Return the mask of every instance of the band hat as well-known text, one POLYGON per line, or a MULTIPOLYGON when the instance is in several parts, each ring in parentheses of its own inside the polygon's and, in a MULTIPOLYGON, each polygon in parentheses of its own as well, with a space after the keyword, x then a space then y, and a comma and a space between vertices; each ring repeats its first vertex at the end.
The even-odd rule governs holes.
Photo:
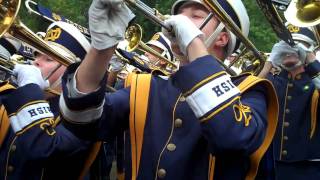
POLYGON ((34 59, 35 57, 35 49, 31 46, 25 43, 22 43, 19 50, 18 49, 18 54, 22 55, 22 56, 27 58, 34 59))
POLYGON ((285 24, 289 31, 291 32, 293 40, 296 40, 304 42, 308 44, 310 45, 308 46, 315 46, 316 44, 316 38, 314 32, 308 27, 299 27, 292 24, 288 22, 285 24))
POLYGON ((168 60, 172 61, 173 59, 173 53, 171 47, 171 43, 169 39, 161 32, 157 32, 159 33, 154 34, 150 41, 149 41, 145 44, 150 45, 152 45, 159 48, 164 51, 163 52, 162 55, 168 59, 168 60))
POLYGON ((46 34, 47 33, 43 32, 40 31, 35 34, 37 35, 41 38, 44 39, 46 35, 46 34))
POLYGON ((172 6, 171 10, 171 14, 174 15, 178 14, 178 12, 182 5, 186 5, 186 3, 188 4, 195 3, 203 5, 203 2, 200 0, 177 0, 172 6))
POLYGON ((47 43, 59 53, 64 56, 66 56, 70 58, 75 59, 80 58, 78 59, 83 60, 86 54, 89 50, 90 48, 90 44, 89 42, 81 32, 74 26, 65 22, 59 21, 51 24, 48 28, 45 36, 44 39, 47 43))

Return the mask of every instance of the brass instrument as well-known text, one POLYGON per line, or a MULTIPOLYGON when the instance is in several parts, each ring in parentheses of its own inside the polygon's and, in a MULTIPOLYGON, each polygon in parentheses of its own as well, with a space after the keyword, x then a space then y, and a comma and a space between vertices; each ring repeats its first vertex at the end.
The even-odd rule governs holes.
MULTIPOLYGON (((235 62, 234 66, 238 68, 241 68, 242 72, 240 73, 250 72, 255 74, 259 74, 260 70, 261 72, 260 66, 261 68, 261 64, 260 60, 255 57, 252 51, 249 51, 243 50, 238 56, 236 61, 235 62)), ((263 53, 262 55, 266 60, 268 56, 268 54, 267 53, 263 53)))
POLYGON ((287 21, 296 26, 301 27, 310 27, 313 29, 315 36, 316 37, 318 46, 320 45, 320 1, 318 0, 292 0, 287 9, 284 13, 284 15, 287 21))
POLYGON ((134 8, 137 8, 140 12, 144 14, 145 18, 146 17, 153 22, 168 30, 169 31, 171 31, 171 27, 169 27, 164 24, 164 19, 165 21, 166 17, 160 13, 159 12, 159 11, 155 9, 150 7, 141 1, 139 0, 125 0, 126 3, 130 6, 134 8))
POLYGON ((203 2, 212 10, 220 21, 223 22, 226 27, 233 33, 234 33, 237 38, 239 38, 246 48, 252 51, 255 57, 259 60, 261 65, 257 71, 255 72, 259 72, 263 67, 265 61, 264 57, 257 49, 252 43, 249 39, 244 36, 238 26, 233 22, 229 16, 216 0, 204 0, 203 2))
POLYGON ((73 25, 88 39, 90 40, 90 34, 88 28, 82 26, 60 15, 50 11, 50 9, 46 9, 48 8, 42 6, 31 0, 26 0, 25 2, 25 6, 30 14, 32 14, 32 13, 43 18, 51 23, 58 21, 63 21, 73 25), (40 9, 44 9, 50 12, 52 17, 52 18, 45 14, 41 13, 40 9))
POLYGON ((35 2, 31 0, 26 0, 25 3, 25 5, 29 13, 33 13, 49 21, 49 22, 53 22, 57 21, 49 17, 45 16, 41 14, 37 11, 31 8, 31 6, 35 6, 39 5, 35 2))
POLYGON ((141 40, 142 38, 142 30, 141 26, 137 24, 132 24, 134 25, 129 26, 126 31, 125 36, 126 41, 128 41, 128 45, 126 49, 129 52, 131 52, 135 50, 139 50, 145 52, 147 52, 157 57, 162 60, 166 61, 174 70, 178 69, 178 66, 174 63, 163 56, 158 52, 147 45, 141 40))
MULTIPOLYGON (((13 72, 14 66, 17 64, 24 64, 31 65, 31 63, 27 61, 25 61, 24 57, 19 55, 14 55, 12 56, 11 56, 9 60, 8 60, 1 58, 0 59, 0 71, 4 71, 2 72, 7 73, 11 76, 15 77, 14 73, 13 72)), ((57 91, 51 88, 48 88, 44 90, 46 91, 45 92, 50 94, 47 95, 60 95, 60 92, 57 91)), ((6 79, 1 79, 4 80, 9 80, 10 78, 6 79)))
POLYGON ((60 54, 55 50, 52 48, 43 40, 35 34, 20 21, 17 17, 19 10, 21 2, 21 0, 4 0, 0 2, 0 12, 1 16, 0 21, 1 26, 0 27, 0 35, 1 37, 7 32, 16 38, 26 43, 31 45, 38 50, 43 53, 53 58, 63 65, 67 66, 74 62, 76 60, 66 57, 65 57, 60 54))

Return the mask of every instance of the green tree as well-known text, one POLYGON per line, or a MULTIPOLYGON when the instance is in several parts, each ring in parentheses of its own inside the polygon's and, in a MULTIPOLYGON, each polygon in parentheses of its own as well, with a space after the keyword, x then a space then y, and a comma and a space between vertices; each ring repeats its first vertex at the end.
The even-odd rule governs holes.
MULTIPOLYGON (((251 0, 243 0, 248 12, 251 21, 249 38, 256 46, 259 50, 269 52, 273 44, 277 41, 277 37, 266 20, 264 16, 259 9, 255 1, 251 0)), ((49 8, 54 12, 59 14, 85 27, 88 27, 88 14, 87 12, 90 5, 91 1, 83 0, 38 0, 37 3, 49 8)), ((24 23, 28 26, 34 31, 45 31, 49 23, 44 20, 33 14, 28 14, 24 5, 24 1, 22 1, 21 13, 19 14, 24 23)), ((136 15, 136 22, 140 24, 143 28, 143 40, 146 41, 156 32, 161 30, 161 28, 153 23, 145 17, 139 12, 133 9, 136 15)), ((143 0, 143 2, 151 7, 155 7, 160 13, 165 14, 170 14, 171 7, 175 0, 143 0)))

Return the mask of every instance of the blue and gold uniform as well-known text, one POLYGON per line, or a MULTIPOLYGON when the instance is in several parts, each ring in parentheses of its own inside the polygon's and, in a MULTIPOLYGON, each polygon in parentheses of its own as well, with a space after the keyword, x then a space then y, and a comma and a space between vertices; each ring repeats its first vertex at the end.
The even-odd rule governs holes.
POLYGON ((320 163, 316 161, 320 160, 320 144, 319 140, 320 136, 318 118, 318 102, 319 94, 318 89, 312 81, 312 78, 317 77, 320 71, 320 64, 317 60, 306 67, 306 71, 292 78, 291 74, 284 70, 277 74, 269 74, 267 78, 272 82, 277 92, 279 104, 279 112, 278 125, 273 144, 273 151, 275 163, 275 174, 278 179, 288 178, 289 179, 318 179, 320 176, 318 169, 320 168, 320 163))
MULTIPOLYGON (((76 179, 80 177, 85 177, 90 154, 93 143, 80 139, 67 130, 60 120, 59 115, 59 97, 58 95, 46 100, 43 91, 37 81, 31 78, 24 84, 20 82, 24 81, 18 78, 25 74, 17 72, 17 84, 21 87, 15 88, 7 83, 1 84, 0 89, 1 111, 0 156, 0 179, 5 180, 11 180, 30 179, 34 180, 47 179, 63 179, 67 180, 76 179)), ((52 48, 65 55, 72 52, 69 56, 74 56, 83 59, 90 44, 85 39, 81 34, 76 28, 71 25, 60 22, 55 22, 50 25, 47 31, 46 40, 52 48)), ((34 68, 38 74, 30 74, 33 75, 38 75, 42 78, 40 70, 33 66, 29 65, 21 65, 30 72, 34 68)), ((34 61, 38 62, 41 60, 37 59, 34 61)), ((51 63, 56 62, 48 61, 51 63)), ((44 56, 43 54, 38 56, 44 56)))
POLYGON ((296 47, 291 47, 282 41, 274 45, 269 59, 273 64, 273 68, 266 78, 271 81, 275 88, 278 96, 279 108, 278 124, 276 133, 271 147, 267 152, 259 171, 259 177, 266 179, 319 179, 320 175, 319 170, 320 166, 319 159, 319 152, 320 144, 318 140, 320 136, 319 130, 318 115, 319 81, 320 63, 316 60, 312 59, 311 53, 314 48, 316 40, 312 31, 308 28, 300 28, 287 22, 286 25, 296 43, 302 43, 305 48, 300 50, 296 47), (287 65, 288 60, 295 63, 287 65), (308 55, 303 56, 303 52, 308 55))
MULTIPOLYGON (((131 137, 131 153, 131 160, 126 167, 126 180, 135 177, 139 179, 208 179, 214 177, 218 179, 244 179, 251 170, 250 162, 257 154, 261 155, 265 152, 260 148, 262 144, 267 147, 274 132, 268 128, 273 125, 267 122, 268 107, 278 107, 274 101, 267 100, 275 95, 272 85, 268 81, 263 80, 252 86, 242 84, 246 76, 231 79, 212 56, 204 56, 183 67, 169 78, 164 78, 153 76, 149 88, 143 88, 133 94, 132 87, 138 84, 135 81, 131 82, 131 88, 126 88, 105 96, 104 89, 104 81, 102 81, 100 89, 89 94, 76 98, 71 98, 69 94, 74 82, 73 76, 78 66, 74 65, 69 66, 67 72, 63 78, 63 95, 60 104, 65 125, 77 136, 92 140, 101 140, 108 141, 112 139, 120 132, 129 129, 131 137), (150 92, 146 100, 147 110, 144 125, 137 124, 128 117, 137 117, 144 114, 138 112, 134 114, 135 106, 138 110, 142 105, 131 106, 136 102, 129 100, 146 92, 150 92), (237 88, 242 86, 247 88, 237 88), (215 169, 214 164, 215 155, 215 169)), ((277 109, 273 113, 277 114, 277 109)))
MULTIPOLYGON (((59 113, 58 104, 58 97, 54 98, 49 101, 44 100, 44 95, 42 90, 35 84, 31 84, 15 89, 10 89, 1 94, 1 101, 7 112, 2 112, 8 114, 9 119, 1 118, 2 124, 8 119, 10 125, 6 134, 0 150, 1 165, 0 170, 0 179, 12 179, 16 180, 21 179, 77 179, 82 171, 86 157, 88 157, 88 150, 91 144, 76 137, 63 126, 56 117, 59 113)), ((9 85, 5 84, 0 87, 4 88, 9 85)), ((6 115, 2 114, 2 118, 6 115)))

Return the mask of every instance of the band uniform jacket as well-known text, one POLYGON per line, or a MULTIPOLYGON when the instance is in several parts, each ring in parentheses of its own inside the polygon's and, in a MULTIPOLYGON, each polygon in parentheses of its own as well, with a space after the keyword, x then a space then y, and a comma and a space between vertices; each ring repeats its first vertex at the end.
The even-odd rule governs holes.
MULTIPOLYGON (((208 55, 200 58, 187 65, 182 67, 170 78, 152 77, 151 83, 146 121, 144 128, 142 149, 139 168, 137 174, 137 179, 209 179, 209 157, 211 153, 217 158, 214 173, 215 179, 244 179, 249 165, 249 155, 255 151, 261 144, 265 137, 267 124, 267 93, 264 87, 258 85, 241 95, 235 85, 241 83, 241 78, 231 81, 230 77, 212 56, 208 55)), ((70 65, 62 79, 63 93, 63 99, 59 104, 66 127, 79 137, 95 140, 97 139, 107 141, 111 140, 120 132, 129 128, 130 96, 130 88, 126 88, 105 96, 104 89, 105 79, 101 83, 101 87, 92 93, 76 98, 70 97, 72 84, 77 65, 70 65)), ((126 166, 126 179, 131 179, 131 161, 126 166)))
MULTIPOLYGON (((278 124, 275 136, 273 142, 273 157, 276 162, 288 163, 305 162, 320 159, 320 135, 318 117, 319 106, 318 105, 318 90, 312 80, 313 77, 317 77, 320 72, 320 63, 316 61, 307 66, 304 72, 293 78, 287 71, 283 70, 278 73, 270 73, 267 77, 273 84, 277 92, 279 104, 279 109, 278 124)), ((292 174, 292 170, 278 172, 276 167, 276 175, 279 176, 279 175, 287 177, 292 174)), ((304 168, 306 173, 308 172, 306 165, 304 168)), ((316 174, 308 174, 312 177, 316 174)), ((308 175, 303 177, 308 178, 308 175)), ((318 169, 320 166, 318 162, 318 169)))
POLYGON ((34 180, 61 179, 70 180, 77 179, 83 166, 88 153, 88 148, 91 143, 80 139, 75 136, 65 128, 62 124, 58 122, 59 108, 58 103, 59 97, 53 98, 49 102, 44 100, 44 93, 36 84, 29 84, 12 91, 1 95, 1 103, 6 108, 10 123, 10 127, 0 148, 0 180, 19 180, 26 179, 34 180))

